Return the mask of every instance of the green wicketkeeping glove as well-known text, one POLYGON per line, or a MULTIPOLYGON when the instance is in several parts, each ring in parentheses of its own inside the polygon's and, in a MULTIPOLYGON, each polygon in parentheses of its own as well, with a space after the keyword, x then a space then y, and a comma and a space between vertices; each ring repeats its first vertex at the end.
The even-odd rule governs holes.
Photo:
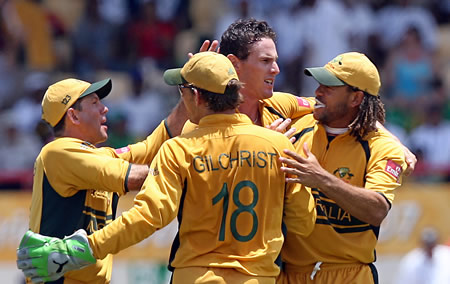
POLYGON ((17 267, 22 270, 26 277, 30 277, 33 283, 39 283, 56 280, 63 276, 66 272, 82 268, 96 262, 88 241, 86 232, 81 229, 73 234, 62 239, 40 235, 29 230, 24 236, 17 251, 17 267))

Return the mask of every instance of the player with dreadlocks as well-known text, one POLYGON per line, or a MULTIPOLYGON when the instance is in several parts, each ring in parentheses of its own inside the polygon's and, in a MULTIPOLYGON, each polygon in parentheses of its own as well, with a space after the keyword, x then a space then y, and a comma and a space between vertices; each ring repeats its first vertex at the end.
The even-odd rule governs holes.
MULTIPOLYGON (((361 138, 365 136, 372 131, 376 131, 378 127, 376 125, 377 121, 380 123, 384 124, 385 120, 385 114, 384 105, 381 100, 379 96, 373 96, 364 91, 364 96, 362 101, 359 107, 359 112, 357 116, 353 122, 349 126, 350 135, 361 138)), ((349 87, 353 91, 357 91, 358 89, 353 87, 349 87)))
POLYGON ((340 54, 323 67, 305 68, 305 74, 314 78, 320 84, 316 91, 316 102, 313 114, 308 115, 298 120, 294 125, 298 132, 296 146, 297 153, 284 151, 294 159, 280 158, 286 165, 282 170, 297 177, 287 179, 287 181, 301 183, 306 187, 310 187, 316 201, 317 219, 313 232, 306 237, 287 231, 286 240, 282 250, 283 270, 278 280, 279 283, 378 283, 376 268, 373 264, 375 260, 375 249, 381 223, 388 213, 394 198, 394 189, 400 186, 403 171, 406 167, 405 159, 400 145, 392 140, 385 130, 376 126, 376 121, 384 122, 384 107, 379 95, 381 83, 377 69, 371 61, 363 54, 355 52, 340 54))

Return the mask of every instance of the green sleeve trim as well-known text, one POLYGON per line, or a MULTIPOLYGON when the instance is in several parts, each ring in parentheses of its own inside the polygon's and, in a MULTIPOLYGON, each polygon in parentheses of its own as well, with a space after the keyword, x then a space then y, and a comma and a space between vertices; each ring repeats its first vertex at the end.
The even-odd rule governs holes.
POLYGON ((130 163, 129 162, 129 167, 128 167, 125 179, 125 185, 124 183, 125 192, 129 192, 128 185, 127 187, 128 182, 128 178, 130 173, 132 164, 130 163))
POLYGON ((173 138, 173 136, 169 129, 167 122, 167 119, 164 119, 164 125, 169 137, 169 138, 173 138))
POLYGON ((392 205, 391 201, 382 193, 378 192, 377 193, 383 196, 388 203, 389 207, 389 211, 391 209, 392 205))

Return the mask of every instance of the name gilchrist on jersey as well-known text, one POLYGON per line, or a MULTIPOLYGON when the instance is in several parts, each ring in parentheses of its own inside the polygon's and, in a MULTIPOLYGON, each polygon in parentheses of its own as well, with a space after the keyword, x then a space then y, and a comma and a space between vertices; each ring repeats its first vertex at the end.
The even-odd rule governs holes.
POLYGON ((276 164, 276 160, 277 154, 269 152, 261 151, 255 151, 242 150, 231 153, 222 153, 217 156, 208 155, 202 156, 195 156, 193 160, 193 166, 195 170, 200 173, 205 171, 209 171, 226 170, 235 167, 255 167, 264 168, 269 167, 271 170, 276 164))

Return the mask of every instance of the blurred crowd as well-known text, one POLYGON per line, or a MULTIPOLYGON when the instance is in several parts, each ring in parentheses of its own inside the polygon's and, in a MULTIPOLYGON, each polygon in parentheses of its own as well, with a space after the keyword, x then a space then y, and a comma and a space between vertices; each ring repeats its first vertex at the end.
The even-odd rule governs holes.
POLYGON ((382 98, 386 106, 387 128, 417 155, 418 162, 415 173, 408 179, 417 182, 450 182, 450 0, 225 0, 0 0, 0 131, 2 139, 0 146, 0 189, 31 188, 33 163, 42 146, 53 138, 51 131, 40 119, 40 103, 47 87, 61 78, 73 77, 92 82, 109 77, 113 79, 113 92, 104 102, 111 109, 108 116, 109 138, 105 145, 118 148, 140 140, 147 136, 168 113, 178 99, 178 93, 164 85, 161 74, 165 69, 180 66, 187 60, 187 53, 197 51, 204 39, 218 39, 229 24, 239 18, 251 17, 267 20, 277 33, 277 45, 281 72, 275 84, 275 90, 289 92, 302 96, 314 96, 314 80, 304 80, 303 68, 323 65, 337 54, 349 51, 358 51, 367 54, 382 73, 382 98))

